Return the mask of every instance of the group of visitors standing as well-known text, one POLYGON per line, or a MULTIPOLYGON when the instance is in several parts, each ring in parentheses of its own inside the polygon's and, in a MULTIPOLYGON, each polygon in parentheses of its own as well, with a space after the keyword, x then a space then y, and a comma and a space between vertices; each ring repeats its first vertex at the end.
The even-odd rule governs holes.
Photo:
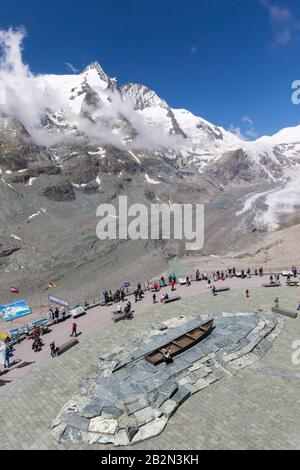
POLYGON ((49 321, 51 321, 55 324, 59 322, 61 320, 65 320, 66 316, 66 311, 65 307, 61 306, 62 307, 55 306, 57 307, 50 307, 49 310, 49 321))
POLYGON ((125 292, 124 287, 122 287, 118 289, 113 293, 110 289, 110 291, 104 291, 102 295, 105 303, 107 305, 119 302, 121 301, 124 302, 126 296, 125 292))

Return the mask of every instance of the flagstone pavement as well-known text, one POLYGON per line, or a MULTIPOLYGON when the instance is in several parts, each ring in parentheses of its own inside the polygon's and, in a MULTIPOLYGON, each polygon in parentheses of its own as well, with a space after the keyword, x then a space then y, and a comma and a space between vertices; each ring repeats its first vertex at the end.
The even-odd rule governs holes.
MULTIPOLYGON (((292 364, 293 343, 300 340, 300 319, 287 319, 283 331, 276 340, 273 347, 261 361, 241 371, 234 377, 219 381, 188 399, 173 416, 160 436, 131 447, 133 449, 177 450, 224 449, 300 449, 300 365, 292 364)), ((62 407, 77 390, 80 382, 92 372, 100 356, 114 349, 133 335, 155 321, 162 321, 186 313, 219 315, 223 312, 234 313, 269 312, 274 299, 278 295, 282 307, 294 309, 300 297, 298 288, 281 287, 280 290, 253 288, 250 299, 246 299, 243 289, 238 289, 213 297, 209 292, 196 295, 176 303, 147 308, 131 321, 101 325, 96 329, 79 337, 80 343, 60 357, 46 360, 1 395, 0 406, 0 449, 109 449, 113 447, 100 445, 86 446, 62 445, 53 440, 48 427, 62 407)), ((0 376, 4 381, 6 376, 0 376)))

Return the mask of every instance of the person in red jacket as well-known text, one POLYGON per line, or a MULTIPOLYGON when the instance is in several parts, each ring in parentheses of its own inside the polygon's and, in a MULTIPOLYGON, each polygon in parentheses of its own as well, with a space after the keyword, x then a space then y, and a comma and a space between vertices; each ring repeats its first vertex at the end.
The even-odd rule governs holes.
POLYGON ((170 290, 174 291, 175 282, 174 277, 171 282, 171 287, 172 289, 170 290))
POLYGON ((72 323, 72 332, 71 334, 72 338, 74 334, 76 338, 77 334, 77 325, 75 321, 72 323))

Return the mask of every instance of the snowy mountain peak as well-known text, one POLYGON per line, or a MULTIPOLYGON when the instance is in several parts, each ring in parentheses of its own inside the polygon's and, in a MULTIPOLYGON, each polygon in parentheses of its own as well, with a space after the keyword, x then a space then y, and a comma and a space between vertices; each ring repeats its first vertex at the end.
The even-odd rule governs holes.
POLYGON ((103 69, 99 63, 100 62, 94 61, 88 65, 82 72, 83 74, 89 71, 90 70, 96 70, 100 75, 107 76, 103 69))
POLYGON ((99 77, 103 82, 107 83, 108 87, 109 88, 113 91, 114 91, 118 88, 116 79, 114 78, 109 77, 105 72, 101 66, 97 61, 94 61, 85 68, 81 75, 85 76, 85 78, 91 76, 99 77))
POLYGON ((157 95, 154 91, 150 89, 145 85, 132 83, 128 83, 121 88, 123 96, 130 99, 134 105, 134 109, 137 110, 143 111, 145 108, 158 107, 165 109, 169 108, 167 103, 157 95))

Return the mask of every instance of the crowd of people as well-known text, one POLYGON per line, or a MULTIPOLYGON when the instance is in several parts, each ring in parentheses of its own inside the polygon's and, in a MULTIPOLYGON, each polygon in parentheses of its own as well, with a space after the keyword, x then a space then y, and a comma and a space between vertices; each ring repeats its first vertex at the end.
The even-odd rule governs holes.
POLYGON ((249 278, 253 275, 262 277, 264 275, 264 271, 262 267, 258 269, 252 269, 248 268, 246 269, 242 269, 239 271, 234 267, 232 268, 227 268, 227 270, 218 270, 209 274, 206 272, 201 272, 198 270, 196 271, 195 278, 196 281, 210 281, 216 282, 220 280, 224 280, 229 278, 238 277, 244 279, 249 278))
MULTIPOLYGON (((235 267, 224 270, 220 270, 210 273, 197 269, 195 275, 185 276, 185 283, 187 287, 191 285, 191 280, 206 282, 214 295, 216 295, 216 288, 214 284, 219 281, 224 281, 231 278, 236 277, 243 279, 248 279, 253 276, 264 276, 264 271, 262 267, 253 269, 248 268, 238 270, 235 267)), ((174 273, 167 276, 162 275, 158 281, 152 282, 148 281, 143 285, 139 282, 132 293, 136 303, 144 298, 145 291, 153 292, 153 303, 157 303, 157 293, 169 285, 174 292, 177 281, 178 282, 176 274, 174 273)), ((124 308, 120 305, 118 306, 117 313, 123 313, 128 317, 132 315, 132 303, 126 298, 129 294, 125 290, 124 285, 113 293, 111 290, 103 292, 102 296, 106 306, 121 302, 126 304, 124 308)), ((41 350, 43 343, 41 336, 43 336, 44 332, 43 326, 30 327, 26 324, 22 329, 25 336, 33 340, 32 344, 32 348, 35 352, 41 350)), ((48 320, 54 324, 58 323, 68 317, 66 308, 62 306, 57 306, 49 308, 49 316, 48 320)), ((7 339, 4 350, 3 349, 4 361, 4 368, 10 368, 10 358, 13 352, 13 346, 11 340, 7 339)), ((296 278, 298 274, 297 266, 292 266, 291 270, 284 274, 289 282, 293 277, 296 278)), ((280 283, 281 274, 270 274, 270 283, 280 283)), ((50 344, 50 353, 53 358, 56 355, 58 350, 53 340, 50 344)), ((77 328, 77 324, 73 320, 70 337, 78 335, 77 328)), ((164 291, 160 296, 160 303, 170 298, 168 292, 164 291)), ((248 299, 250 296, 250 290, 246 289, 245 294, 248 299)), ((297 309, 300 310, 300 300, 297 309)), ((182 278, 178 281, 182 283, 182 278)), ((166 358, 168 361, 167 353, 166 358)))

